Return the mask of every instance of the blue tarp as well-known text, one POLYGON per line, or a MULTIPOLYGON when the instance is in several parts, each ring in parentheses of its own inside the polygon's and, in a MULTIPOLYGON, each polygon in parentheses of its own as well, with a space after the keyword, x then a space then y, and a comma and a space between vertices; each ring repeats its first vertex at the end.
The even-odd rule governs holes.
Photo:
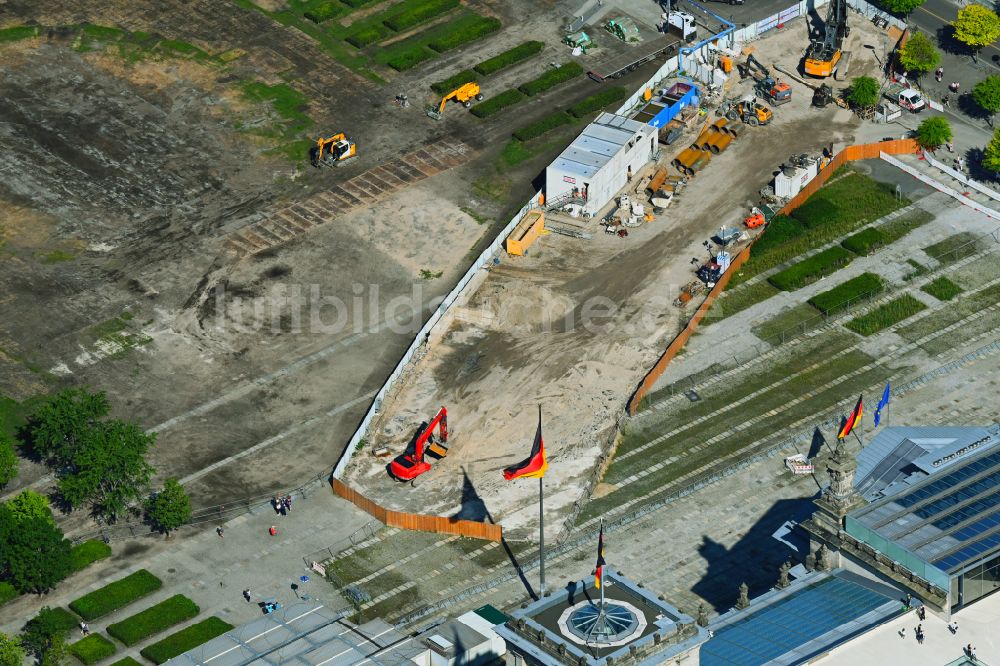
POLYGON ((697 104, 699 93, 697 86, 692 86, 679 100, 669 107, 658 113, 648 124, 657 128, 664 126, 669 122, 685 107, 692 104, 697 104))

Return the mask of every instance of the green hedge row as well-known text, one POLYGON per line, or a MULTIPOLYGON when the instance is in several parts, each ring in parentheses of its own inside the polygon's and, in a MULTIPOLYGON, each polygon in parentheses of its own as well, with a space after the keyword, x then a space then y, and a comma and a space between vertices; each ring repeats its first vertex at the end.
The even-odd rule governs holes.
POLYGON ((424 0, 423 2, 406 7, 400 11, 392 12, 383 22, 387 26, 393 30, 398 32, 406 30, 459 6, 459 0, 424 0))
POLYGON ((528 41, 477 64, 473 69, 480 74, 486 76, 512 66, 530 58, 539 53, 543 49, 544 43, 537 41, 528 41))
POLYGON ((615 86, 585 98, 574 104, 567 109, 568 113, 578 118, 604 108, 610 104, 625 99, 628 95, 628 90, 620 86, 615 86))
POLYGON ((0 606, 19 596, 20 593, 10 583, 3 581, 5 582, 0 582, 0 606))
POLYGON ((200 622, 189 626, 184 629, 148 646, 140 651, 141 655, 157 664, 161 664, 218 636, 232 629, 232 625, 214 616, 200 622))
POLYGON ((159 589, 162 585, 162 581, 145 569, 141 569, 128 576, 109 584, 77 599, 69 604, 70 609, 86 620, 94 620, 125 606, 159 589))
POLYGON ((868 256, 887 244, 887 238, 881 230, 873 227, 864 230, 845 239, 840 243, 844 248, 860 256, 868 256))
POLYGON ((962 292, 962 288, 946 277, 942 276, 921 287, 921 290, 939 300, 944 301, 950 300, 962 292))
POLYGON ((519 86, 519 90, 528 96, 532 96, 550 89, 583 74, 584 70, 582 66, 575 62, 571 61, 554 69, 550 69, 540 76, 533 80, 525 83, 519 86))
POLYGON ((444 94, 452 91, 466 83, 478 81, 478 74, 471 70, 463 70, 448 78, 434 83, 430 86, 433 91, 440 94, 444 94))
POLYGON ((15 41, 26 39, 38 36, 40 29, 34 26, 16 26, 7 28, 0 29, 0 42, 15 41))
POLYGON ((346 41, 352 45, 360 49, 387 38, 392 33, 387 27, 380 23, 365 26, 352 32, 345 37, 346 41))
POLYGON ((412 68, 426 61, 434 58, 435 54, 423 46, 414 46, 400 51, 392 55, 386 62, 387 65, 397 71, 404 71, 412 68))
POLYGON ((535 122, 514 131, 512 136, 521 141, 528 141, 538 137, 554 129, 574 122, 573 118, 563 111, 557 111, 542 118, 535 122))
POLYGON ((498 31, 503 25, 498 19, 491 17, 477 17, 477 20, 456 28, 453 32, 429 42, 428 47, 439 53, 443 53, 498 31))
POLYGON ((375 2, 375 0, 340 0, 345 4, 351 7, 356 9, 375 2))
POLYGON ((110 666, 143 666, 141 663, 131 657, 127 656, 111 664, 110 666))
POLYGON ((68 647, 68 651, 75 656, 84 664, 88 666, 111 656, 116 652, 115 645, 109 640, 98 634, 90 634, 81 640, 74 643, 68 647))
POLYGON ((870 298, 882 292, 885 287, 883 280, 877 275, 869 273, 864 273, 830 290, 818 294, 807 301, 825 315, 834 314, 850 306, 863 298, 870 298))
POLYGON ((315 23, 321 23, 344 13, 345 7, 336 0, 327 0, 324 2, 312 3, 308 10, 302 14, 305 18, 315 23))
POLYGON ((120 622, 109 625, 106 630, 110 635, 128 646, 132 646, 153 635, 161 632, 179 623, 197 616, 200 610, 198 606, 191 600, 183 595, 178 594, 163 601, 120 622))
POLYGON ((899 297, 879 306, 870 312, 855 318, 846 324, 847 328, 867 337, 887 328, 925 309, 927 306, 909 294, 905 294, 899 297))
POLYGON ((493 97, 473 106, 470 111, 478 117, 485 118, 495 114, 522 101, 526 97, 523 93, 516 89, 509 89, 493 97))
POLYGON ((85 568, 96 561, 110 557, 112 553, 110 546, 102 541, 98 540, 88 540, 72 547, 71 551, 72 571, 77 572, 85 568))
POLYGON ((850 263, 854 255, 841 247, 831 247, 791 266, 769 277, 768 281, 777 288, 784 291, 794 291, 829 275, 850 263))

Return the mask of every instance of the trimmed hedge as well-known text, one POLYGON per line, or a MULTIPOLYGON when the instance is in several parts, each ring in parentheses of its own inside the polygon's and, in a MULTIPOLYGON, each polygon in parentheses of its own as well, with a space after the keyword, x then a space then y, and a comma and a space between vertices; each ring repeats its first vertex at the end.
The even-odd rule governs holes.
POLYGON ((569 107, 566 111, 577 118, 602 109, 611 103, 625 99, 628 95, 628 90, 620 86, 616 86, 607 89, 601 92, 583 99, 569 107))
POLYGON ((509 89, 493 97, 473 106, 470 111, 478 117, 485 118, 495 114, 524 100, 526 95, 516 89, 509 89))
POLYGON ((528 96, 532 96, 550 89, 583 74, 584 70, 582 66, 575 62, 570 61, 554 69, 550 69, 540 76, 533 80, 525 83, 519 86, 519 90, 528 96))
POLYGON ((874 334, 899 322, 925 309, 927 306, 909 294, 906 294, 879 306, 870 312, 855 318, 846 324, 847 328, 866 337, 874 334))
POLYGON ((35 37, 40 34, 40 28, 35 26, 15 26, 7 28, 0 29, 0 42, 16 41, 35 37))
POLYGON ((921 287, 921 290, 939 300, 944 301, 950 300, 962 292, 962 288, 946 277, 942 276, 921 287))
POLYGON ((360 49, 387 38, 392 33, 389 29, 381 23, 368 25, 348 34, 345 39, 350 44, 360 49))
POLYGON ((884 233, 879 228, 868 228, 845 239, 841 244, 846 249, 860 256, 866 256, 873 253, 890 242, 884 233))
POLYGON ((336 0, 328 0, 315 4, 303 13, 304 18, 318 24, 340 15, 344 13, 345 7, 336 0))
POLYGON ((71 550, 72 571, 77 572, 85 568, 96 561, 110 557, 112 553, 110 546, 102 541, 98 540, 89 540, 73 546, 71 550))
POLYGON ((573 118, 563 111, 557 111, 544 117, 533 123, 515 130, 512 134, 515 138, 521 141, 528 141, 538 137, 554 129, 574 122, 573 118))
POLYGON ((444 94, 452 91, 466 83, 478 81, 478 74, 471 70, 463 70, 443 80, 434 83, 430 86, 433 91, 440 94, 444 94))
POLYGON ((342 0, 340 1, 352 8, 356 9, 371 3, 375 2, 375 0, 342 0))
POLYGON ((422 46, 414 46, 398 52, 387 59, 386 64, 397 71, 404 71, 412 68, 426 61, 434 58, 435 54, 422 46))
POLYGON ((861 298, 870 298, 882 292, 886 288, 883 280, 877 275, 866 272, 841 284, 833 289, 819 293, 807 301, 825 315, 834 314, 849 307, 861 298))
POLYGON ((157 664, 161 664, 218 636, 234 628, 233 625, 213 616, 173 634, 141 650, 139 654, 157 664))
POLYGON ((115 645, 109 640, 98 634, 90 634, 81 640, 74 643, 68 647, 68 651, 75 656, 85 665, 89 665, 108 658, 113 655, 116 651, 115 645))
POLYGON ((541 52, 544 47, 544 43, 539 41, 528 41, 477 64, 473 69, 481 75, 487 76, 526 60, 541 52))
POLYGON ((132 646, 153 635, 161 632, 179 623, 197 616, 200 611, 199 607, 191 600, 183 595, 178 594, 163 601, 120 622, 112 624, 107 627, 107 633, 127 646, 132 646))
POLYGON ((426 0, 420 4, 410 6, 387 17, 383 22, 386 26, 397 32, 401 32, 433 18, 459 6, 459 0, 426 0))
POLYGON ((0 606, 19 596, 21 594, 10 583, 3 581, 5 582, 0 582, 0 606))
POLYGON ((131 657, 127 656, 111 664, 110 666, 143 666, 141 663, 131 657))
POLYGON ((840 247, 831 247, 791 266, 769 277, 768 281, 774 286, 784 291, 794 291, 829 275, 850 263, 854 255, 840 247))
POLYGON ((427 44, 431 49, 439 53, 443 53, 498 31, 502 26, 501 20, 491 17, 477 17, 476 21, 467 23, 449 34, 436 39, 427 44))
POLYGON ((159 589, 162 585, 162 581, 145 569, 140 569, 132 574, 81 597, 69 604, 70 609, 86 620, 93 620, 119 609, 159 589))

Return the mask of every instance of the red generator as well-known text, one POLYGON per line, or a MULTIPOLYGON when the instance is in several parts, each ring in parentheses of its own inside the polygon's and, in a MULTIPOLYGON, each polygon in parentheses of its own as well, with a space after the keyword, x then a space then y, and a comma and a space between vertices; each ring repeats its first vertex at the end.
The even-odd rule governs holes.
POLYGON ((448 448, 444 445, 448 440, 447 417, 446 407, 441 407, 435 417, 419 431, 412 452, 405 452, 393 460, 389 466, 389 471, 394 478, 401 481, 410 481, 430 470, 431 464, 424 458, 428 452, 438 459, 444 458, 448 452, 448 448), (436 428, 440 429, 439 439, 435 441, 434 434, 436 428))

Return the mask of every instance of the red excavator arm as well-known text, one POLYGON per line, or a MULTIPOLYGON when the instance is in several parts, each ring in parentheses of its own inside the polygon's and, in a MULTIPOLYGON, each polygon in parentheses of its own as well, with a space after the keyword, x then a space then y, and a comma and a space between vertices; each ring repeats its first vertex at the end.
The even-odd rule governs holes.
MULTIPOLYGON (((448 437, 447 420, 447 411, 445 407, 441 407, 439 411, 432 420, 418 435, 414 443, 413 453, 400 455, 390 463, 390 473, 399 480, 408 481, 413 479, 430 469, 430 464, 424 460, 425 448, 430 441, 434 445, 433 435, 435 428, 440 428, 440 443, 447 442, 448 437)), ((438 451, 431 451, 440 456, 444 455, 438 451)), ((439 450, 446 453, 446 449, 439 450)))

